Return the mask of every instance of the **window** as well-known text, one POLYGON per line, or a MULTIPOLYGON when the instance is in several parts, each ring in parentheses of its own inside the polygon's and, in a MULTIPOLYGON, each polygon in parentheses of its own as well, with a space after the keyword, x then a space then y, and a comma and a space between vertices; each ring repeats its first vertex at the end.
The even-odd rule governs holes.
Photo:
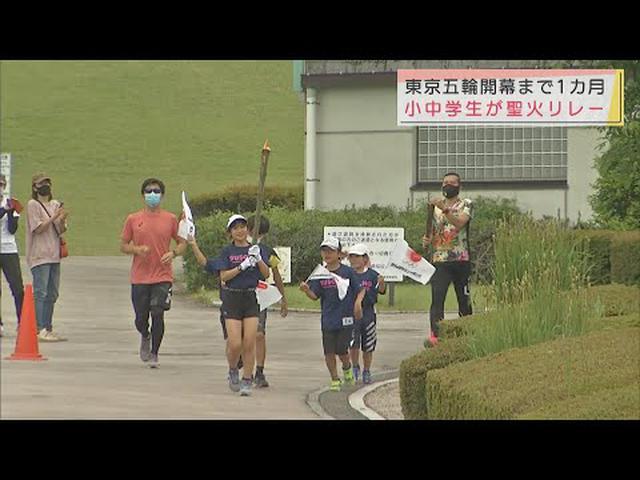
POLYGON ((464 181, 483 181, 492 182, 567 180, 567 129, 562 127, 497 127, 453 126, 451 127, 418 127, 418 182, 439 182, 445 173, 452 171, 459 173, 464 181))

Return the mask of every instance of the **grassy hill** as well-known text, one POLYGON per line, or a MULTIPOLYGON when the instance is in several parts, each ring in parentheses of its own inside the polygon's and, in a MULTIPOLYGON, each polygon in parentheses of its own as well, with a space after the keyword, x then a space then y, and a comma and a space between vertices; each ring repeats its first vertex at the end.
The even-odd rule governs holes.
MULTIPOLYGON (((140 185, 145 178, 154 176, 163 180, 168 188, 164 207, 177 212, 180 208, 179 192, 184 188, 191 196, 220 189, 229 184, 258 182, 260 149, 266 137, 272 146, 267 185, 296 185, 303 181, 304 103, 292 89, 292 65, 290 61, 261 62, 239 61, 176 62, 140 61, 72 61, 4 62, 0 62, 0 151, 13 154, 12 194, 25 202, 30 194, 30 180, 33 173, 42 170, 52 176, 55 196, 63 200, 70 212, 68 240, 73 255, 106 255, 118 253, 118 239, 126 214, 141 207, 140 185)), ((24 253, 24 234, 21 225, 19 236, 20 248, 24 253)))

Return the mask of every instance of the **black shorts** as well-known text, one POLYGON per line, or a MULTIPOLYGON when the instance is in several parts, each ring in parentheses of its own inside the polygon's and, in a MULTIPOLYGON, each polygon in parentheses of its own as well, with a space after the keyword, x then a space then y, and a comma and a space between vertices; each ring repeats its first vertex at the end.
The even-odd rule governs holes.
MULTIPOLYGON (((266 334, 266 323, 267 311, 266 309, 259 313, 258 320, 258 332, 261 333, 266 334)), ((220 313, 220 321, 222 329, 223 335, 224 340, 227 340, 228 337, 224 315, 221 306, 220 313)))
POLYGON ((172 282, 162 282, 154 284, 132 284, 132 302, 136 311, 151 311, 155 309, 160 309, 164 311, 170 310, 171 306, 172 292, 172 282))
POLYGON ((222 303, 221 314, 224 318, 240 320, 251 317, 258 317, 259 309, 255 290, 236 291, 232 290, 225 290, 221 295, 222 303))
POLYGON ((331 330, 333 331, 322 330, 322 339, 324 354, 327 355, 334 354, 339 355, 343 355, 347 354, 352 337, 352 328, 343 328, 339 330, 331 330))
POLYGON ((375 314, 369 319, 364 318, 354 323, 353 333, 350 348, 360 349, 364 352, 369 353, 374 352, 377 344, 376 321, 376 316, 375 314))

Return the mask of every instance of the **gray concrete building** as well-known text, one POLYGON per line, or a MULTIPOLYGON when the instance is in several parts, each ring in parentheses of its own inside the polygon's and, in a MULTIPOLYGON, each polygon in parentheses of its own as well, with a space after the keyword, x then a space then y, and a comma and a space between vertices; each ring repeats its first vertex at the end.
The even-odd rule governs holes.
POLYGON ((594 128, 505 126, 401 127, 397 125, 396 104, 396 73, 398 69, 430 69, 553 68, 552 61, 480 61, 322 61, 294 62, 294 85, 304 98, 306 111, 305 140, 305 208, 334 209, 346 206, 391 205, 402 208, 430 195, 439 194, 442 175, 449 171, 457 171, 462 177, 464 195, 472 199, 477 196, 514 198, 521 208, 532 211, 537 218, 546 215, 568 219, 572 222, 589 219, 593 214, 588 201, 597 173, 593 166, 601 134, 594 128))

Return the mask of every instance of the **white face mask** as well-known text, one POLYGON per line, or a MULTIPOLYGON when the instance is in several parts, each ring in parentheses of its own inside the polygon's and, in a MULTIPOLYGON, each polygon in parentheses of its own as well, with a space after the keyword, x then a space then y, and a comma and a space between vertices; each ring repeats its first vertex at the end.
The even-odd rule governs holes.
POLYGON ((4 187, 0 186, 0 198, 3 197, 4 193, 4 187))

